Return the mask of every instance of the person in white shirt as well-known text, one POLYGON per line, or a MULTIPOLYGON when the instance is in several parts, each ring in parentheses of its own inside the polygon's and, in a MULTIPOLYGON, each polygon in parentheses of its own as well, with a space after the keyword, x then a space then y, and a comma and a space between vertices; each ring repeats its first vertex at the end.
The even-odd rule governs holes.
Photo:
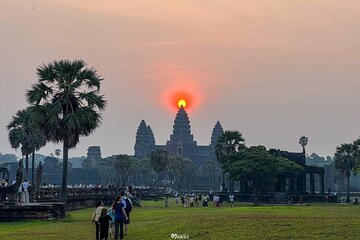
POLYGON ((215 194, 213 197, 213 203, 214 207, 216 207, 217 197, 215 194))
POLYGON ((25 198, 23 184, 20 184, 18 190, 18 199, 17 201, 19 205, 21 205, 25 202, 25 198))
POLYGON ((194 206, 194 198, 192 195, 190 198, 190 207, 193 208, 194 206))
POLYGON ((94 222, 96 229, 96 240, 99 240, 100 238, 100 223, 98 222, 100 215, 101 217, 101 212, 104 207, 104 203, 102 201, 98 201, 98 202, 95 209, 92 217, 92 221, 94 222))
POLYGON ((232 207, 234 207, 234 196, 235 195, 231 194, 230 193, 229 198, 231 206, 232 207))
POLYGON ((30 203, 29 196, 29 190, 30 182, 26 179, 25 179, 22 185, 23 185, 24 193, 24 202, 26 203, 30 203))

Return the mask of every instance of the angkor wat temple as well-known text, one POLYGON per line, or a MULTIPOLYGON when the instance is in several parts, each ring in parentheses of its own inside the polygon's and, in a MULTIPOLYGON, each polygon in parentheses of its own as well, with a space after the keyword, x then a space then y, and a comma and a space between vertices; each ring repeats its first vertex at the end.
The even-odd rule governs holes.
POLYGON ((170 138, 165 145, 156 145, 153 132, 150 126, 146 124, 144 120, 142 120, 137 130, 134 151, 135 149, 135 158, 140 159, 147 156, 155 149, 162 149, 168 151, 169 155, 173 156, 176 155, 180 155, 186 158, 193 160, 195 164, 199 165, 207 160, 215 158, 215 146, 219 136, 224 132, 219 120, 215 125, 212 132, 211 140, 209 145, 198 145, 191 132, 190 120, 187 113, 183 107, 180 107, 175 118, 173 128, 173 132, 170 136, 170 138))
MULTIPOLYGON (((156 145, 155 138, 153 132, 150 126, 146 124, 144 120, 142 120, 137 130, 136 136, 136 140, 134 148, 135 152, 134 157, 140 159, 148 156, 154 149, 162 149, 168 151, 170 156, 180 155, 193 160, 196 165, 199 165, 210 159, 216 159, 215 152, 215 148, 218 138, 224 131, 222 126, 219 121, 215 125, 212 131, 211 139, 209 145, 198 145, 191 132, 191 127, 189 118, 187 113, 183 107, 180 107, 174 120, 173 131, 165 145, 156 145)), ((319 193, 324 194, 324 168, 320 167, 306 165, 306 159, 305 152, 294 153, 275 149, 270 149, 269 152, 277 156, 286 158, 300 165, 304 168, 304 172, 301 174, 296 176, 291 173, 284 174, 278 177, 278 181, 273 187, 272 192, 303 193, 307 192, 311 194, 319 193)), ((238 185, 240 191, 244 191, 249 190, 244 182, 238 185)), ((228 189, 234 190, 230 185, 230 180, 226 184, 228 189)))

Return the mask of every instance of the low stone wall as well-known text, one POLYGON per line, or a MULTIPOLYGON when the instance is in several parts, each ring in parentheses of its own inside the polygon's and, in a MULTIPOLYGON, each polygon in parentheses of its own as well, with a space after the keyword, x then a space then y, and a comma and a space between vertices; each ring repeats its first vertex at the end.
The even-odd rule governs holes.
POLYGON ((66 207, 64 203, 43 203, 39 204, 30 204, 18 206, 12 205, 0 205, 0 222, 8 222, 26 220, 53 220, 60 219, 65 217, 65 207, 66 207))

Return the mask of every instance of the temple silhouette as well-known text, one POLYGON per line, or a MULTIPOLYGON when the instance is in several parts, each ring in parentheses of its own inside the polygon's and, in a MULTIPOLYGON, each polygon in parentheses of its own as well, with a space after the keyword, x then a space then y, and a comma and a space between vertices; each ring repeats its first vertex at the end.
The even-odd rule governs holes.
POLYGON ((192 160, 198 165, 203 163, 207 160, 215 158, 215 147, 219 136, 224 132, 219 120, 215 125, 212 132, 210 144, 208 145, 198 145, 194 138, 193 134, 191 132, 191 127, 189 118, 187 113, 183 107, 180 107, 174 120, 173 131, 165 145, 156 145, 153 132, 150 126, 146 124, 144 120, 141 121, 136 134, 136 140, 134 148, 135 152, 135 158, 142 159, 140 158, 147 157, 154 149, 162 149, 168 151, 170 156, 179 155, 192 160))

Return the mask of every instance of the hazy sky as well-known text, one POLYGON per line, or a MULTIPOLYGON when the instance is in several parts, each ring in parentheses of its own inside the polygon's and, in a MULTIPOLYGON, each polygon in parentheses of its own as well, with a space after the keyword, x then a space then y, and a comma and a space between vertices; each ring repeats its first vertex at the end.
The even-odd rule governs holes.
MULTIPOLYGON (((342 0, 174 0, 60 0, 0 0, 0 7, 0 111, 0 152, 19 153, 10 148, 7 138, 6 126, 16 111, 26 107, 24 93, 36 80, 36 66, 57 59, 83 59, 101 73, 105 79, 102 86, 102 92, 110 104, 105 112, 102 126, 90 137, 83 138, 75 150, 70 151, 70 156, 85 155, 88 145, 101 145, 103 156, 120 153, 133 154, 136 130, 142 118, 151 126, 158 144, 165 144, 172 130, 173 120, 176 112, 168 106, 172 93, 180 91, 192 96, 189 113, 193 133, 199 144, 209 144, 211 131, 218 119, 225 129, 242 131, 248 145, 264 145, 268 148, 278 148, 291 151, 302 151, 298 141, 301 135, 309 136, 308 152, 316 152, 322 155, 333 154, 337 145, 344 142, 349 142, 360 136, 360 66, 360 1, 342 0)), ((49 144, 39 152, 46 154, 52 152, 57 146, 49 144)))

